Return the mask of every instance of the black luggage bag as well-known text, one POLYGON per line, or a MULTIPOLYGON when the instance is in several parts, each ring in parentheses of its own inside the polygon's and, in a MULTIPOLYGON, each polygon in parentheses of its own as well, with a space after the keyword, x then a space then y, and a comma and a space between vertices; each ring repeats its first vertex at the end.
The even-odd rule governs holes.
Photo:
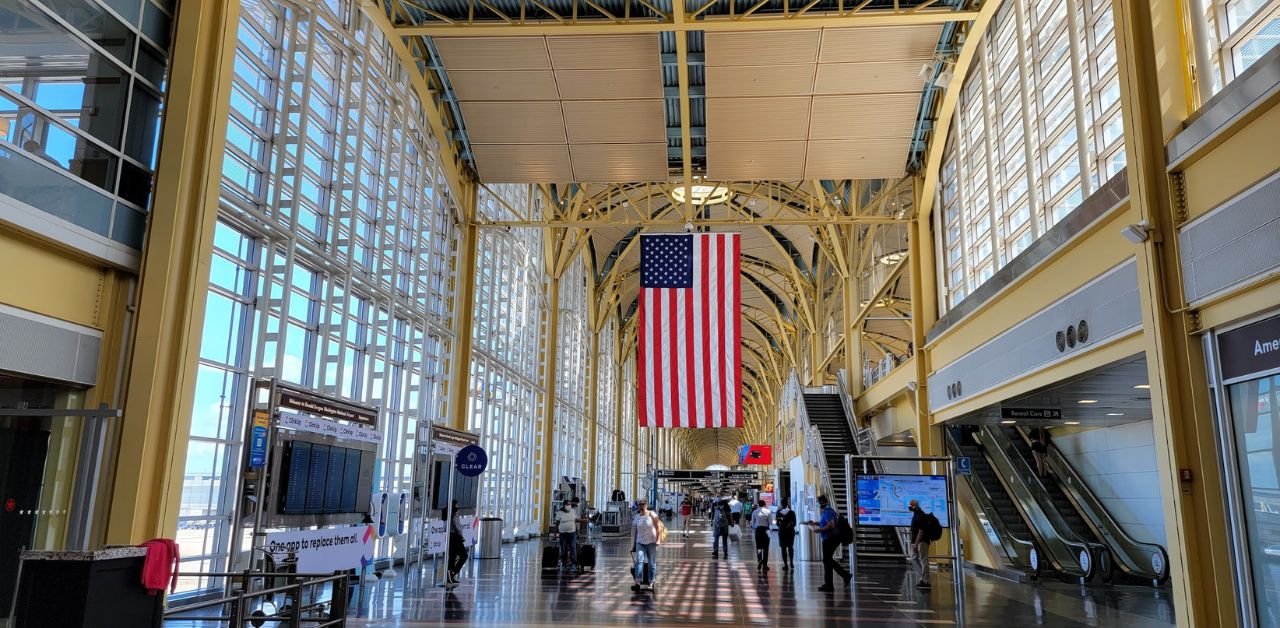
POLYGON ((596 549, 594 545, 587 544, 579 546, 577 560, 578 566, 583 569, 594 569, 596 565, 596 549))

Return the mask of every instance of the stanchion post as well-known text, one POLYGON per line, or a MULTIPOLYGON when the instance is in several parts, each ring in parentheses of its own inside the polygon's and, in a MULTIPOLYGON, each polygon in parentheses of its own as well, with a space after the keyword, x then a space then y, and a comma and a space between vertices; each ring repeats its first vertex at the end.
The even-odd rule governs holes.
MULTIPOLYGON (((847 516, 851 526, 855 525, 856 520, 853 515, 855 511, 852 464, 852 456, 849 454, 844 454, 844 468, 847 516)), ((850 571, 856 576, 856 530, 854 542, 846 547, 849 554, 850 571)))

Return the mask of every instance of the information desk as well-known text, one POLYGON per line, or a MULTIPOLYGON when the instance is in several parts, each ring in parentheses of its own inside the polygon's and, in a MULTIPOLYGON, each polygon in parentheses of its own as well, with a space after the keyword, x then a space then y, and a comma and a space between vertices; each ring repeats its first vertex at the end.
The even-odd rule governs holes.
POLYGON ((57 627, 62 628, 144 628, 161 626, 164 594, 150 595, 142 585, 142 570, 147 550, 137 547, 120 547, 91 551, 26 551, 22 553, 22 568, 15 611, 15 628, 57 627))

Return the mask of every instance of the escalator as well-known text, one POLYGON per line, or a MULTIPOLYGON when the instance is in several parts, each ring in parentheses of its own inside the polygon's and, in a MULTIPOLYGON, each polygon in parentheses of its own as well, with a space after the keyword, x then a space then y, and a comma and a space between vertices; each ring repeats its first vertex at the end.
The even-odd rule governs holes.
POLYGON ((1034 473, 1007 432, 986 425, 967 434, 959 428, 949 428, 947 442, 953 454, 970 456, 974 475, 968 477, 968 484, 978 503, 978 509, 991 527, 989 535, 1010 559, 1011 564, 1028 569, 1033 572, 1050 571, 1067 580, 1084 581, 1092 578, 1105 551, 1093 535, 1083 536, 1076 532, 1071 521, 1064 517, 1045 488, 1034 480, 1034 473))
MULTIPOLYGON (((1090 539, 1105 546, 1107 550, 1101 569, 1103 578, 1110 580, 1113 576, 1113 568, 1129 580, 1158 584, 1168 578, 1168 563, 1166 550, 1158 544, 1138 542, 1130 537, 1114 519, 1106 508, 1057 448, 1050 445, 1046 458, 1051 476, 1039 480, 1055 506, 1082 539, 1087 535, 1090 539)), ((1019 427, 1003 427, 1003 431, 1018 452, 1029 465, 1034 465, 1034 456, 1031 449, 1031 435, 1027 429, 1019 427)))
MULTIPOLYGON (((804 397, 809 423, 817 429, 820 435, 833 493, 830 497, 837 512, 848 512, 847 488, 844 470, 844 455, 859 453, 839 395, 835 394, 805 392, 804 397)), ((896 529, 889 527, 854 526, 856 536, 855 549, 859 558, 870 558, 901 559, 905 556, 896 529)))

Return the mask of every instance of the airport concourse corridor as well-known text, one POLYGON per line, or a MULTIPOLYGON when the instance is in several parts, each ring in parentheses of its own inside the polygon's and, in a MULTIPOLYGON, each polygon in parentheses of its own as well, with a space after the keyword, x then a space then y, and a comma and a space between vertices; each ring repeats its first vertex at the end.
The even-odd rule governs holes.
MULTIPOLYGON (((798 561, 794 573, 781 569, 775 542, 771 571, 761 575, 753 563, 754 547, 748 537, 731 545, 729 559, 711 560, 710 532, 696 522, 687 540, 675 531, 661 551, 656 592, 631 592, 629 539, 599 539, 598 570, 575 575, 539 571, 540 540, 504 545, 502 560, 470 560, 460 586, 449 590, 432 584, 429 571, 421 583, 417 574, 404 574, 373 586, 366 618, 349 620, 351 627, 383 628, 452 625, 489 626, 606 626, 629 625, 676 626, 820 626, 853 625, 861 627, 953 626, 957 623, 949 573, 935 573, 933 590, 919 591, 905 563, 860 567, 853 588, 827 593, 817 591, 823 573, 820 561, 798 561)), ((1174 626, 1173 608, 1167 591, 1138 586, 1082 587, 1058 583, 1018 584, 992 577, 968 574, 964 626, 1009 628, 1024 626, 1120 626, 1127 628, 1174 626)))

